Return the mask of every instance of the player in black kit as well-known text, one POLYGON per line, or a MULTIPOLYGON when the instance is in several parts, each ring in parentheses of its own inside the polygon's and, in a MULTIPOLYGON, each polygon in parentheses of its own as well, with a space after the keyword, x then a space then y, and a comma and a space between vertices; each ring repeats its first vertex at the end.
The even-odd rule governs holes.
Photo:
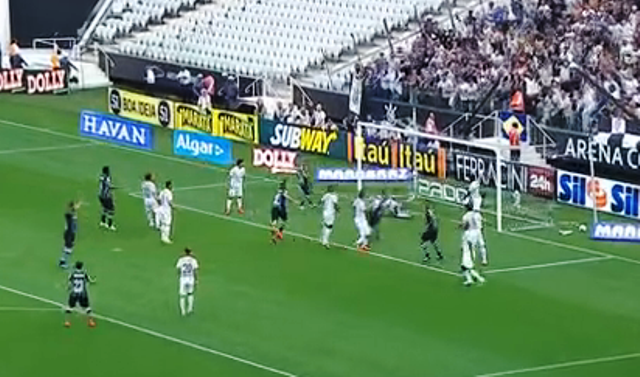
POLYGON ((427 204, 425 211, 425 218, 426 222, 425 229, 421 237, 421 246, 424 256, 423 263, 428 263, 431 259, 431 257, 428 248, 429 244, 433 245, 434 249, 436 252, 438 260, 442 260, 443 256, 437 239, 438 235, 438 225, 437 220, 435 214, 431 208, 427 204))
POLYGON ((271 240, 275 245, 278 241, 283 239, 285 226, 288 220, 287 201, 289 198, 286 188, 286 181, 282 181, 277 192, 274 197, 272 204, 271 215, 272 235, 271 240))
POLYGON ((300 206, 301 209, 304 209, 305 203, 308 203, 311 208, 315 207, 314 203, 313 203, 311 198, 312 192, 312 188, 307 166, 302 164, 297 170, 298 185, 302 195, 300 206))
POLYGON ((78 261, 75 265, 75 269, 69 276, 69 294, 68 305, 66 312, 65 327, 71 327, 71 321, 70 321, 72 312, 78 305, 83 309, 88 317, 88 323, 89 327, 95 327, 96 323, 92 315, 92 311, 90 305, 88 291, 88 285, 95 282, 82 267, 84 267, 83 262, 78 261))
POLYGON ((77 233, 77 211, 80 207, 81 203, 79 202, 72 201, 68 204, 68 208, 64 215, 65 219, 65 229, 63 235, 64 242, 63 251, 62 255, 59 261, 59 267, 66 269, 68 267, 67 260, 70 254, 72 253, 77 233))
POLYGON ((116 230, 113 219, 115 212, 115 206, 114 202, 113 191, 115 188, 112 184, 110 172, 110 168, 107 166, 102 167, 102 173, 99 179, 99 190, 98 197, 102 207, 100 226, 114 231, 116 230))

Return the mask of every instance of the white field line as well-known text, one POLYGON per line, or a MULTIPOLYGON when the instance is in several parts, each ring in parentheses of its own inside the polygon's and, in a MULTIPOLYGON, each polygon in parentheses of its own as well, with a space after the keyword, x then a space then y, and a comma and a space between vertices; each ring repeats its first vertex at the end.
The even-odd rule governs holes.
POLYGON ((478 375, 475 377, 497 377, 515 375, 539 372, 579 366, 610 362, 631 359, 638 358, 640 357, 640 353, 631 353, 633 354, 628 354, 605 357, 580 360, 562 363, 552 364, 529 368, 519 369, 487 374, 478 375))
MULTIPOLYGON (((271 230, 271 227, 266 225, 242 219, 200 209, 184 205, 174 204, 175 207, 184 210, 209 216, 223 220, 238 223, 265 230, 271 230)), ((438 268, 391 256, 374 252, 369 252, 368 255, 400 263, 433 271, 453 276, 459 276, 459 274, 451 271, 438 268)), ((287 231, 286 235, 307 240, 312 242, 321 243, 320 237, 313 237, 303 234, 295 232, 287 231)), ((331 245, 344 249, 354 251, 358 251, 355 247, 332 242, 331 245)), ((141 195, 137 193, 130 193, 129 195, 138 199, 142 199, 141 195)))
MULTIPOLYGON (((604 252, 599 251, 577 246, 544 239, 508 231, 504 231, 498 234, 508 235, 512 237, 524 239, 537 243, 549 245, 580 252, 586 254, 602 257, 610 259, 615 259, 626 262, 640 265, 640 260, 638 260, 604 252)), ((460 224, 459 220, 450 219, 451 222, 460 224)), ((497 232, 497 230, 490 228, 483 228, 485 229, 497 232)))
MULTIPOLYGON (((227 172, 227 168, 217 166, 171 156, 161 154, 149 151, 131 148, 117 144, 99 141, 94 140, 80 136, 61 132, 41 127, 37 127, 7 120, 0 119, 0 124, 33 131, 56 136, 73 140, 88 141, 93 144, 100 145, 110 148, 122 150, 128 152, 135 153, 169 161, 195 166, 205 169, 218 171, 227 172)), ((278 182, 276 180, 257 175, 249 175, 265 181, 274 182, 278 182)))
MULTIPOLYGON (((283 376, 288 377, 298 377, 291 373, 248 360, 243 358, 219 351, 186 341, 142 327, 109 317, 103 315, 95 314, 94 317, 103 321, 117 325, 161 339, 184 346, 231 360, 259 369, 283 376)), ((55 306, 59 310, 66 307, 63 304, 38 296, 8 287, 0 285, 0 290, 13 293, 20 296, 30 298, 37 301, 55 306)))
MULTIPOLYGON (((594 250, 557 242, 547 240, 507 231, 502 233, 515 237, 529 240, 534 242, 551 245, 558 247, 581 252, 588 254, 600 256, 608 256, 623 261, 635 264, 640 264, 640 260, 629 258, 594 250)), ((125 147, 120 145, 102 142, 97 142, 91 141, 96 144, 133 153, 145 155, 156 158, 199 167, 206 169, 226 172, 227 169, 212 165, 208 165, 197 162, 147 151, 125 147)), ((23 124, 7 120, 0 119, 0 124, 6 125, 61 137, 69 139, 85 141, 90 140, 79 136, 43 128, 23 124)), ((443 270, 433 268, 399 259, 405 263, 411 263, 425 268, 443 272, 443 270)), ((262 180, 272 182, 277 181, 272 179, 255 175, 250 175, 262 180)), ((442 202, 443 204, 457 206, 450 203, 442 202)), ((444 273, 455 274, 452 272, 448 271, 444 273)), ((393 257, 384 256, 388 259, 393 257)))
POLYGON ((521 271, 526 270, 541 269, 545 268, 561 266, 594 262, 613 259, 614 258, 606 256, 604 257, 594 257, 563 261, 541 264, 537 264, 515 267, 510 268, 494 269, 484 271, 484 274, 493 274, 500 273, 521 271))
POLYGON ((50 311, 60 312, 60 308, 49 308, 27 307, 0 307, 0 312, 52 312, 50 311))
MULTIPOLYGON (((172 188, 174 192, 179 191, 187 191, 203 189, 221 187, 227 186, 228 182, 219 182, 215 183, 207 184, 202 185, 188 186, 172 188)), ((249 180, 245 182, 245 185, 256 184, 260 184, 265 182, 261 180, 253 180, 249 181, 249 180)))
POLYGON ((88 143, 80 143, 63 145, 55 146, 44 147, 22 148, 16 149, 0 150, 0 155, 14 154, 21 153, 29 153, 50 151, 61 150, 65 150, 78 148, 82 148, 97 145, 93 143, 88 143))

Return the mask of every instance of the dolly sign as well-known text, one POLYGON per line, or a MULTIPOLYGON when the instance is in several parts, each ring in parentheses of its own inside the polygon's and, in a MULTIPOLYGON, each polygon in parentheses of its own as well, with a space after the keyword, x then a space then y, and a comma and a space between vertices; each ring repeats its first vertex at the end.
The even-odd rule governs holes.
POLYGON ((61 69, 55 70, 33 70, 13 69, 11 70, 0 70, 0 92, 20 92, 25 91, 29 94, 54 94, 68 92, 68 81, 67 72, 61 69))

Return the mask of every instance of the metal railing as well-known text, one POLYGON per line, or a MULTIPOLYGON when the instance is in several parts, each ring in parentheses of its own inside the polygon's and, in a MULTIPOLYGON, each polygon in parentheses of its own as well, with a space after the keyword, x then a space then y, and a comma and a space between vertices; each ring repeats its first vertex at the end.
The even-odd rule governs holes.
POLYGON ((77 43, 77 39, 74 37, 54 37, 50 38, 37 38, 32 41, 32 49, 45 48, 52 48, 57 47, 61 49, 70 51, 70 57, 77 59, 79 58, 79 54, 76 48, 77 43))

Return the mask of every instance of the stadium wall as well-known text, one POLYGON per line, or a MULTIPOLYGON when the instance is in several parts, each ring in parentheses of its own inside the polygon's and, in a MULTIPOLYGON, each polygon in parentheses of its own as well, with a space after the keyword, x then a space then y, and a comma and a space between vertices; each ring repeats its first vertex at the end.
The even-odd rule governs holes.
POLYGON ((31 0, 10 0, 11 18, 10 16, 11 30, 11 36, 19 41, 19 44, 23 46, 30 46, 34 38, 46 38, 55 36, 64 37, 77 37, 78 29, 82 26, 96 4, 97 0, 57 0, 53 1, 31 0))

